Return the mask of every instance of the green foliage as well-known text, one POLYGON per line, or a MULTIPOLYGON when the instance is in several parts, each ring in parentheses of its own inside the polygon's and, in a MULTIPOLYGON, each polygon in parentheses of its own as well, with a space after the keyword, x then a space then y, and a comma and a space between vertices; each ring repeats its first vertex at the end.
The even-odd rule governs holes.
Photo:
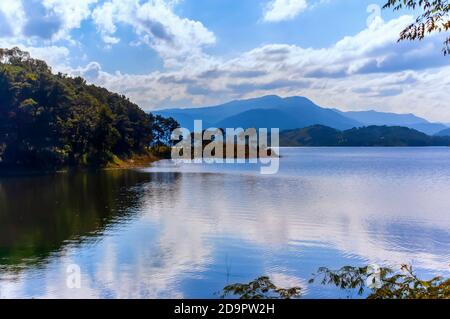
POLYGON ((179 125, 172 117, 166 118, 158 115, 153 118, 154 122, 155 128, 153 135, 154 135, 154 140, 151 146, 173 146, 174 142, 171 139, 171 134, 175 129, 179 127, 179 125))
POLYGON ((446 136, 430 136, 418 131, 404 127, 373 126, 354 128, 349 130, 341 131, 328 127, 320 125, 317 125, 306 128, 281 132, 280 137, 280 145, 283 146, 450 146, 450 137, 446 136))
POLYGON ((436 277, 429 280, 420 279, 414 272, 412 266, 408 265, 402 265, 400 273, 395 273, 391 268, 380 268, 379 273, 379 285, 372 288, 367 288, 366 282, 372 274, 369 267, 353 267, 347 266, 335 271, 325 268, 320 268, 314 279, 310 279, 310 284, 314 282, 316 278, 322 277, 321 284, 331 284, 342 289, 357 289, 358 294, 362 295, 366 289, 371 289, 367 299, 450 299, 450 279, 445 279, 441 277, 436 277))
MULTIPOLYGON (((369 275, 369 266, 361 267, 344 266, 341 269, 334 271, 324 267, 319 268, 318 273, 314 275, 314 278, 310 279, 309 282, 311 284, 315 282, 318 278, 323 277, 319 282, 323 285, 328 285, 332 284, 341 289, 352 290, 356 289, 358 294, 362 295, 367 287, 366 282, 369 275)), ((392 273, 392 270, 388 268, 380 268, 380 277, 385 279, 388 274, 392 273)))
POLYGON ((247 284, 233 284, 225 287, 223 290, 222 299, 230 295, 238 296, 241 299, 290 299, 299 297, 301 294, 301 287, 294 287, 287 289, 277 287, 268 277, 261 277, 247 284))
MULTIPOLYGON (((359 267, 345 266, 338 270, 332 270, 322 266, 309 282, 310 285, 317 281, 322 285, 333 285, 340 289, 351 291, 356 291, 360 295, 367 293, 367 299, 450 299, 450 279, 445 279, 441 277, 435 277, 429 280, 420 279, 413 270, 412 266, 406 265, 402 265, 400 272, 394 272, 392 268, 383 267, 379 268, 376 274, 378 277, 374 280, 373 268, 369 266, 359 267), (367 283, 377 284, 369 288, 367 283)), ((223 289, 222 298, 232 295, 244 299, 288 299, 301 297, 301 287, 294 287, 286 289, 277 287, 268 277, 261 277, 247 284, 241 284, 241 283, 229 285, 223 289)))
POLYGON ((0 49, 0 166, 21 166, 51 169, 63 166, 102 166, 109 162, 114 156, 125 157, 146 151, 151 144, 165 145, 170 141, 170 131, 179 125, 175 120, 155 116, 146 113, 125 97, 93 85, 87 85, 84 79, 68 77, 62 74, 53 74, 45 62, 31 58, 29 54, 16 49, 0 49))
MULTIPOLYGON (((445 32, 450 30, 450 1, 446 0, 388 0, 384 7, 385 8, 391 8, 395 11, 403 9, 411 9, 416 10, 417 8, 421 12, 414 23, 408 26, 401 32, 399 41, 406 40, 420 40, 424 39, 426 35, 435 32, 445 32)), ((450 37, 447 37, 444 43, 443 51, 444 55, 450 54, 450 37)))

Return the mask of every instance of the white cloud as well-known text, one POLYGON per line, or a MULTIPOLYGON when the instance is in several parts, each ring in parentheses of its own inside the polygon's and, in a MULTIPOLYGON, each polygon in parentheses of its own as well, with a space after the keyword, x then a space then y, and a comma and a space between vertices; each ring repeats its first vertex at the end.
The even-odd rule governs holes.
POLYGON ((60 18, 61 26, 59 30, 54 34, 53 39, 61 39, 69 36, 71 31, 80 27, 82 21, 90 17, 91 11, 91 5, 96 3, 98 0, 63 0, 65 1, 57 0, 43 0, 42 3, 45 8, 49 11, 53 13, 60 18))
POLYGON ((21 1, 0 1, 0 13, 2 13, 4 20, 5 18, 5 23, 7 27, 9 32, 3 35, 11 37, 16 36, 20 34, 26 19, 24 9, 21 1))
POLYGON ((71 72, 72 69, 69 66, 70 55, 70 51, 67 47, 63 46, 52 45, 44 46, 36 46, 18 43, 13 40, 12 41, 3 39, 0 38, 0 48, 9 48, 18 47, 22 50, 30 53, 32 57, 37 59, 44 60, 47 64, 51 66, 54 72, 71 72))
POLYGON ((209 45, 214 44, 216 40, 215 35, 210 31, 200 22, 180 17, 174 13, 174 6, 180 1, 155 0, 151 0, 141 4, 138 0, 113 0, 103 4, 95 9, 93 15, 94 20, 105 43, 110 44, 119 41, 114 35, 117 29, 117 24, 121 23, 132 26, 134 30, 139 37, 141 43, 145 43, 154 49, 161 56, 167 68, 176 67, 203 57, 202 47, 209 45))
POLYGON ((70 52, 68 48, 60 46, 48 46, 46 47, 25 47, 24 50, 30 52, 32 57, 46 61, 48 64, 54 66, 54 71, 60 71, 64 69, 66 64, 67 64, 70 57, 70 52))
POLYGON ((306 0, 271 0, 266 6, 263 19, 267 22, 277 22, 285 20, 289 20, 295 18, 298 14, 307 9, 308 5, 306 0))
POLYGON ((13 42, 24 45, 48 44, 52 44, 59 41, 65 41, 73 44, 75 42, 71 38, 71 32, 75 29, 80 28, 82 22, 90 17, 92 5, 98 1, 96 0, 3 0, 0 3, 0 19, 2 30, 0 30, 0 37, 5 41, 13 42))
MULTIPOLYGON (((52 35, 47 39, 39 40, 37 36, 26 36, 23 32, 30 19, 37 18, 19 1, 0 1, 0 20, 7 31, 0 35, 0 47, 17 46, 48 62, 54 70, 87 77, 89 81, 127 95, 142 107, 151 110, 159 107, 215 104, 233 99, 253 97, 267 94, 292 95, 304 95, 323 105, 349 109, 372 108, 389 111, 413 112, 431 119, 450 121, 450 113, 443 111, 443 106, 450 97, 449 76, 449 68, 440 52, 442 44, 436 36, 422 42, 406 43, 396 43, 400 30, 413 21, 411 16, 404 16, 385 22, 378 17, 364 30, 354 35, 349 35, 327 48, 306 48, 295 45, 271 43, 226 58, 207 54, 205 48, 216 43, 216 36, 200 22, 183 17, 176 13, 176 6, 182 0, 108 0, 101 2, 94 0, 71 1, 43 0, 38 3, 56 20, 58 28, 41 36, 52 35), (165 70, 142 75, 104 72, 100 63, 85 60, 86 66, 80 66, 79 58, 75 68, 70 62, 75 49, 66 47, 72 31, 80 27, 83 21, 92 18, 104 43, 110 47, 122 40, 131 41, 130 45, 147 45, 156 51, 163 61, 165 70), (136 39, 120 39, 119 29, 123 27, 131 28, 136 35, 136 39)), ((306 6, 306 1, 271 1, 270 19, 297 12, 306 6), (290 10, 282 11, 286 6, 290 6, 290 10)), ((310 6, 324 1, 308 2, 310 6)))
MULTIPOLYGON (((126 95, 145 109, 152 109, 164 106, 177 106, 208 105, 238 98, 247 98, 269 94, 278 94, 282 96, 301 95, 309 97, 322 105, 347 109, 376 108, 380 110, 403 112, 413 112, 431 119, 443 119, 442 105, 449 96, 450 83, 441 79, 450 78, 450 67, 443 67, 439 48, 441 44, 437 39, 432 38, 422 44, 418 53, 417 43, 396 44, 399 31, 412 20, 411 16, 403 16, 388 22, 379 21, 355 35, 345 37, 329 48, 315 49, 283 44, 268 44, 240 54, 230 59, 202 55, 199 63, 188 63, 182 67, 163 72, 155 72, 145 75, 124 74, 120 73, 112 74, 100 71, 96 83, 126 95)), ((450 121, 450 115, 447 110, 447 116, 446 121, 450 121)))
POLYGON ((95 8, 93 12, 92 17, 100 32, 102 37, 103 41, 108 44, 115 44, 121 40, 110 35, 115 33, 117 29, 115 24, 113 15, 115 14, 115 6, 111 3, 106 3, 101 6, 95 8))

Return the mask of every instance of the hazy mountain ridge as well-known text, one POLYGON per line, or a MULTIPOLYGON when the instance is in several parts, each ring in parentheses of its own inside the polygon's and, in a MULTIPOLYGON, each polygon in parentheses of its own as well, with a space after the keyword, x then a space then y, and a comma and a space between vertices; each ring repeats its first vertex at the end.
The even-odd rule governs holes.
POLYGON ((380 126, 386 125, 389 126, 402 126, 414 129, 420 131, 429 135, 433 135, 447 128, 447 126, 443 124, 437 123, 432 123, 423 118, 417 116, 411 113, 407 114, 399 114, 395 113, 379 112, 372 110, 368 111, 358 111, 340 112, 345 116, 353 119, 367 126, 375 125, 380 126))
POLYGON ((283 98, 273 95, 245 100, 238 100, 220 105, 200 108, 174 109, 167 109, 154 112, 159 115, 174 117, 182 126, 193 130, 193 121, 199 119, 203 120, 203 127, 247 127, 275 127, 285 130, 301 128, 316 125, 322 125, 341 130, 349 129, 354 127, 373 126, 402 126, 417 130, 429 135, 433 135, 448 128, 445 124, 432 123, 413 114, 401 114, 373 111, 354 111, 346 112, 335 109, 321 107, 305 97, 293 97, 283 98))
POLYGON ((450 128, 449 128, 442 130, 435 134, 435 136, 450 136, 450 128))
POLYGON ((450 146, 450 136, 446 137, 430 136, 416 130, 404 127, 394 126, 372 126, 349 129, 350 130, 341 131, 328 127, 320 125, 315 125, 309 127, 281 132, 280 137, 280 146, 289 147, 300 147, 304 146, 329 147, 343 146, 354 147, 391 146, 450 146))
POLYGON ((261 127, 259 124, 263 122, 266 127, 277 127, 282 130, 298 128, 316 124, 320 124, 342 129, 350 128, 361 125, 361 123, 346 117, 332 109, 323 108, 317 105, 310 100, 304 97, 295 97, 281 98, 273 95, 254 99, 232 101, 228 103, 216 106, 200 108, 180 109, 168 109, 154 112, 157 114, 173 117, 179 122, 181 126, 192 129, 194 120, 203 120, 204 127, 225 127, 222 125, 227 125, 227 127, 261 127), (264 119, 261 113, 271 114, 270 119, 264 119))

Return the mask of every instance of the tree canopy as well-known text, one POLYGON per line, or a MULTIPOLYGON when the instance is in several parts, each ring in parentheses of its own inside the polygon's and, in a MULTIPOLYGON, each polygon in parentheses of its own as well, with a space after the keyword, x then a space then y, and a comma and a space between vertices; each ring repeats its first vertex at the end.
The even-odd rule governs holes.
MULTIPOLYGON (((416 18, 416 21, 405 28, 400 35, 399 41, 408 40, 420 40, 424 39, 426 35, 435 32, 445 32, 450 30, 450 0, 389 0, 384 6, 384 8, 391 8, 395 11, 403 9, 414 9, 412 10, 420 9, 421 11, 420 15, 416 18)), ((444 55, 450 54, 450 35, 444 42, 443 51, 444 55)))
POLYGON ((158 117, 146 113, 124 96, 110 92, 103 88, 87 84, 82 77, 70 77, 61 73, 53 74, 50 67, 43 61, 31 58, 29 54, 13 47, 13 49, 0 49, 0 166, 28 166, 36 168, 54 168, 64 166, 103 166, 115 156, 124 157, 143 152, 152 144, 163 144, 168 142, 167 138, 168 132, 179 125, 175 120, 158 117))

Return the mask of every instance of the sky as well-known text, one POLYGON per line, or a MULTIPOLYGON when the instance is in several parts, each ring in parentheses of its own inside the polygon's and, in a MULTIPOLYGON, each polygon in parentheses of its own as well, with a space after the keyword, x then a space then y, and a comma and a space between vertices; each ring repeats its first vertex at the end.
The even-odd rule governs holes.
POLYGON ((441 52, 445 34, 436 34, 423 41, 397 43, 400 31, 414 20, 414 11, 395 12, 380 9, 386 0, 115 0, 0 0, 0 47, 18 47, 47 62, 55 72, 63 72, 73 76, 82 76, 92 83, 125 95, 144 109, 149 111, 164 108, 216 105, 227 101, 275 94, 281 96, 306 96, 321 106, 349 110, 374 110, 401 113, 413 113, 433 121, 450 122, 450 57, 444 57, 441 52))

